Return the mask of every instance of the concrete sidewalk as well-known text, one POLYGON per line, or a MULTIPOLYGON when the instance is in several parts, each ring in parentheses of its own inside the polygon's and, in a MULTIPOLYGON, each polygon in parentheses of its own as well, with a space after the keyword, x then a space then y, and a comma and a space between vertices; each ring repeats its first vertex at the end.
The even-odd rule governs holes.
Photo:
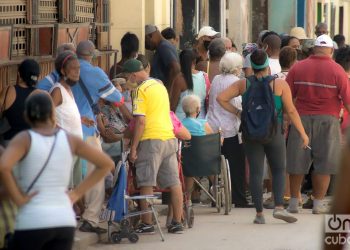
MULTIPOLYGON (((116 249, 125 250, 160 250, 164 249, 171 250, 187 249, 194 250, 210 250, 217 249, 223 250, 228 249, 251 250, 255 249, 264 250, 317 250, 322 249, 322 245, 323 215, 315 215, 311 214, 311 210, 304 210, 295 216, 299 219, 295 224, 288 224, 272 217, 272 210, 265 210, 266 225, 256 225, 252 223, 255 215, 254 209, 232 209, 231 215, 226 215, 216 213, 216 209, 205 206, 195 207, 195 223, 193 229, 186 229, 184 234, 176 235, 168 234, 163 226, 163 232, 165 232, 165 242, 161 242, 158 231, 153 235, 141 235, 138 243, 133 244, 124 239, 121 244, 114 245, 102 244, 95 244, 86 249, 91 250, 103 249, 108 250, 116 249)), ((161 225, 165 226, 165 217, 161 215, 161 225)), ((85 249, 83 248, 74 248, 77 249, 85 249)))

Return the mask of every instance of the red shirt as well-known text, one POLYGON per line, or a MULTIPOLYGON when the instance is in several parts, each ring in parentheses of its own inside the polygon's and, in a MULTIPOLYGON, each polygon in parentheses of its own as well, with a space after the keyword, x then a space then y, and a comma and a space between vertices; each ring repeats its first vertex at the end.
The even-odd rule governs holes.
POLYGON ((330 57, 324 56, 310 56, 310 57, 295 64, 290 70, 286 79, 291 89, 292 95, 295 100, 295 105, 300 115, 331 115, 339 118, 339 114, 342 101, 346 104, 350 104, 350 88, 347 75, 342 67, 335 62, 330 57))

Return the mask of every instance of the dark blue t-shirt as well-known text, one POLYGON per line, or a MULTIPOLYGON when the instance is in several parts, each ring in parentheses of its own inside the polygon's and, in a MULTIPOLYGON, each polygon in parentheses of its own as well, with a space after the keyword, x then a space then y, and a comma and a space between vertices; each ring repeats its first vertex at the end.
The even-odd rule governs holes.
POLYGON ((159 45, 154 56, 152 65, 151 70, 150 76, 154 78, 159 79, 163 82, 165 86, 169 86, 171 84, 167 82, 169 78, 170 68, 170 63, 174 61, 179 62, 178 55, 175 46, 168 41, 166 40, 162 40, 159 45))

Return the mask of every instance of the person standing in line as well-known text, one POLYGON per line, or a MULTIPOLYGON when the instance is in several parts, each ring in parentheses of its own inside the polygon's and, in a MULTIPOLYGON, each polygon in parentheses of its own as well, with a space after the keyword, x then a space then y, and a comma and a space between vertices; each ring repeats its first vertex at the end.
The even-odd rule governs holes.
POLYGON ((208 76, 205 72, 197 71, 195 68, 196 53, 191 49, 184 49, 180 54, 181 69, 182 73, 176 78, 172 87, 170 91, 170 104, 171 110, 175 112, 177 117, 181 120, 186 117, 182 107, 182 101, 184 97, 192 93, 196 95, 200 98, 201 106, 199 117, 204 119, 206 115, 205 105, 205 101, 207 96, 207 85, 209 88, 208 80, 208 76))
MULTIPOLYGON (((229 161, 231 177, 232 202, 237 208, 252 207, 248 202, 245 195, 245 155, 240 133, 239 130, 241 122, 238 116, 235 115, 224 109, 216 100, 217 96, 231 85, 236 83, 239 79, 243 62, 242 56, 237 53, 230 53, 226 53, 221 60, 219 65, 221 74, 214 77, 211 87, 209 98, 208 122, 215 134, 221 129, 224 140, 221 151, 225 157, 229 161)), ((239 109, 242 109, 242 100, 241 95, 230 100, 231 104, 239 109)))
POLYGON ((330 176, 337 173, 337 164, 341 148, 339 115, 342 103, 347 110, 350 110, 350 89, 348 77, 343 68, 332 60, 333 50, 333 40, 327 35, 321 35, 316 40, 313 55, 306 59, 297 63, 290 69, 286 80, 289 84, 296 107, 301 116, 301 120, 310 139, 311 143, 309 150, 302 150, 299 146, 302 142, 297 134, 297 129, 292 125, 289 135, 287 149, 287 171, 290 175, 290 181, 291 197, 288 210, 293 213, 298 213, 298 196, 304 176, 309 170, 312 162, 314 167, 312 175, 313 191, 312 193, 313 199, 312 213, 317 214, 328 212, 322 202, 329 186, 330 176))
POLYGON ((127 32, 122 38, 120 42, 122 56, 120 61, 116 64, 112 66, 109 72, 109 76, 111 80, 115 78, 116 78, 116 76, 122 72, 122 66, 127 59, 135 58, 138 56, 139 46, 139 41, 138 37, 134 34, 130 32, 127 32))
MULTIPOLYGON (((80 114, 71 89, 79 80, 80 72, 80 65, 75 53, 71 51, 65 51, 56 58, 55 64, 55 68, 59 75, 59 82, 56 82, 50 91, 51 96, 55 107, 55 113, 56 123, 58 127, 64 129, 65 131, 75 135, 82 139, 83 139, 83 134, 80 114)), ((82 180, 82 171, 80 159, 75 156, 72 167, 72 180, 70 184, 70 189, 78 185, 82 180)))
POLYGON ((35 86, 37 83, 40 73, 40 66, 35 60, 31 59, 26 59, 19 65, 18 70, 18 80, 16 85, 7 87, 5 91, 5 95, 2 109, 3 111, 3 115, 7 120, 11 128, 3 134, 4 144, 6 145, 15 135, 24 130, 29 128, 29 124, 27 123, 22 115, 24 111, 24 104, 27 97, 35 91, 35 86))
MULTIPOLYGON (((81 116, 87 118, 85 119, 90 122, 82 122, 84 142, 85 141, 101 151, 101 143, 96 125, 96 115, 100 112, 97 108, 98 100, 101 98, 108 101, 113 105, 120 108, 126 108, 124 105, 124 99, 122 95, 110 81, 105 72, 100 68, 92 65, 92 60, 95 55, 95 45, 90 41, 82 41, 78 44, 76 53, 79 59, 80 67, 80 81, 72 87, 72 91, 81 116)), ((79 229, 80 231, 98 233, 96 234, 107 233, 106 229, 99 227, 99 217, 105 197, 104 181, 101 181, 88 192, 84 196, 86 207, 85 211, 82 216, 83 222, 79 229)), ((84 176, 94 170, 95 166, 90 162, 83 161, 83 174, 84 176)))
MULTIPOLYGON (((274 79, 269 82, 269 86, 272 90, 275 112, 277 115, 276 131, 271 136, 270 140, 266 143, 261 142, 249 139, 243 134, 244 149, 248 159, 250 170, 250 187, 254 204, 257 212, 254 222, 256 224, 265 224, 265 219, 263 213, 263 189, 262 191, 264 158, 266 156, 270 165, 273 180, 272 184, 273 188, 275 208, 273 214, 274 218, 283 220, 289 223, 297 222, 297 219, 290 214, 284 209, 283 202, 285 175, 285 167, 286 149, 284 136, 282 132, 283 110, 287 113, 295 127, 300 137, 300 140, 296 147, 300 147, 302 151, 308 146, 309 140, 302 125, 300 118, 294 106, 289 86, 283 79, 274 79)), ((251 54, 251 64, 254 70, 254 75, 246 79, 242 79, 231 85, 218 96, 217 100, 223 108, 241 118, 242 111, 230 103, 232 98, 242 95, 243 103, 247 100, 247 94, 252 85, 257 89, 258 84, 266 84, 266 78, 269 77, 269 58, 264 50, 258 49, 251 54)), ((243 105, 243 109, 248 108, 243 105)))
POLYGON ((170 89, 175 79, 181 71, 181 69, 177 52, 175 46, 163 37, 157 27, 153 25, 145 25, 145 48, 151 51, 155 51, 151 68, 150 76, 157 79, 161 80, 169 92, 170 89))
MULTIPOLYGON (((181 221, 183 200, 183 196, 179 178, 178 165, 176 153, 177 151, 177 141, 173 132, 174 128, 171 120, 169 99, 166 88, 161 81, 150 78, 144 70, 141 62, 135 59, 129 59, 123 66, 124 70, 129 75, 128 80, 139 83, 133 102, 133 114, 135 118, 135 127, 129 157, 130 162, 135 164, 136 172, 136 179, 141 195, 153 195, 153 188, 158 184, 162 188, 170 188, 171 202, 173 209, 173 218, 168 228, 168 233, 180 233, 184 230, 181 221)), ((135 232, 139 233, 154 233, 154 227, 152 223, 152 217, 149 213, 141 216, 142 221, 135 232)), ((147 202, 143 200, 140 202, 141 210, 147 209, 147 202)))
POLYGON ((83 196, 85 192, 101 180, 108 172, 112 170, 114 165, 111 159, 105 154, 84 142, 78 137, 67 133, 63 130, 56 127, 54 106, 50 97, 47 93, 32 94, 25 102, 25 117, 31 128, 21 132, 12 139, 0 159, 0 176, 3 184, 10 197, 19 208, 11 249, 20 250, 39 250, 43 249, 58 250, 71 250, 73 245, 76 222, 72 205, 83 196), (96 167, 91 173, 81 184, 71 191, 67 192, 74 154, 92 162, 96 167), (15 178, 12 172, 16 165, 20 176, 15 178))

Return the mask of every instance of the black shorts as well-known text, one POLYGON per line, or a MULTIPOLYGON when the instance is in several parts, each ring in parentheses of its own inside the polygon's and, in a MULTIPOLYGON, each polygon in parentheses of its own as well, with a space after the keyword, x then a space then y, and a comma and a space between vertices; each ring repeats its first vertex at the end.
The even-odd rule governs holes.
POLYGON ((74 227, 58 227, 56 228, 43 229, 23 230, 16 230, 13 237, 10 248, 12 250, 71 250, 73 245, 75 229, 74 227))

